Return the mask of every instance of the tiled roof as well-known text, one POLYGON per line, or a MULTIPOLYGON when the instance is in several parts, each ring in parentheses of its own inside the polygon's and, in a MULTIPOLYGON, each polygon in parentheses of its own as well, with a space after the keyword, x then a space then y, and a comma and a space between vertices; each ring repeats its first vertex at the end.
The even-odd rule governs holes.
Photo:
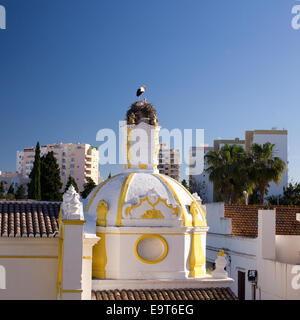
POLYGON ((136 290, 114 290, 92 291, 92 300, 237 300, 237 298, 231 290, 230 288, 204 288, 198 289, 192 288, 194 289, 162 289, 144 290, 140 289, 136 290))
POLYGON ((226 218, 232 218, 232 235, 237 236, 245 237, 256 238, 258 233, 258 210, 262 209, 269 210, 276 209, 276 235, 300 235, 300 222, 296 221, 296 213, 300 213, 300 207, 292 206, 278 206, 242 205, 225 205, 224 216, 226 218))
POLYGON ((59 214, 60 203, 56 202, 19 201, 0 201, 0 237, 54 237, 58 232, 58 225, 57 221, 59 214))

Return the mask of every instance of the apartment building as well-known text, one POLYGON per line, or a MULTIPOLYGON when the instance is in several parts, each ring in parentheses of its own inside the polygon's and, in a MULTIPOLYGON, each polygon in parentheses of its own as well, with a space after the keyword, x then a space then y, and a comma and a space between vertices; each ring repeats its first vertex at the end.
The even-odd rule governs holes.
MULTIPOLYGON (((205 155, 208 151, 213 150, 218 151, 226 144, 233 145, 237 145, 243 147, 247 151, 251 151, 251 146, 255 143, 262 145, 269 142, 275 145, 274 156, 282 159, 286 164, 286 169, 288 166, 288 156, 287 152, 288 146, 288 130, 278 130, 273 128, 270 130, 251 130, 245 131, 245 138, 246 139, 242 140, 238 138, 232 139, 220 139, 214 140, 214 147, 205 147, 205 155)), ((208 163, 204 162, 204 170, 201 174, 197 175, 189 175, 189 182, 192 178, 201 187, 201 191, 204 202, 213 202, 214 200, 213 183, 209 181, 208 173, 205 171, 207 168, 207 164, 208 163)), ((288 170, 286 170, 283 175, 279 186, 273 182, 270 184, 268 196, 278 196, 283 194, 283 189, 288 183, 288 170)), ((194 153, 197 147, 193 147, 194 153)), ((190 153, 190 159, 192 156, 190 153)))
POLYGON ((4 172, 0 171, 0 183, 3 182, 4 187, 4 191, 6 194, 11 184, 13 185, 15 192, 19 186, 22 185, 27 189, 27 185, 30 181, 30 179, 25 177, 20 174, 16 172, 4 172))
MULTIPOLYGON (((61 143, 49 144, 41 147, 41 157, 52 150, 59 166, 61 175, 61 180, 64 188, 70 175, 74 178, 78 186, 80 192, 83 190, 83 186, 89 176, 97 185, 98 183, 99 174, 98 163, 99 154, 97 148, 89 145, 90 144, 78 143, 74 144, 70 143, 65 144, 61 143)), ((17 151, 16 167, 18 173, 28 178, 33 166, 35 153, 35 147, 26 148, 22 151, 17 151)))
POLYGON ((236 139, 228 140, 224 139, 220 139, 214 140, 214 145, 213 149, 216 151, 220 150, 223 146, 227 144, 228 145, 235 145, 243 147, 245 150, 245 145, 246 141, 245 140, 241 140, 238 138, 234 138, 236 139))
POLYGON ((172 148, 168 148, 167 144, 163 143, 160 143, 160 147, 158 159, 158 165, 159 173, 167 175, 179 181, 180 179, 180 151, 177 149, 172 148))

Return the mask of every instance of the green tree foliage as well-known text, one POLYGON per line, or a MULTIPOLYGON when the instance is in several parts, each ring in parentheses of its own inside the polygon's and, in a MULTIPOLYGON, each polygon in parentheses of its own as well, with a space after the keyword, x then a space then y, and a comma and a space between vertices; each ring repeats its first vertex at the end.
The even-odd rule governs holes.
POLYGON ((186 180, 184 178, 181 183, 186 189, 188 189, 188 185, 186 180))
POLYGON ((6 199, 10 200, 15 199, 15 193, 13 184, 11 184, 8 190, 6 195, 6 199))
POLYGON ((60 170, 53 152, 51 151, 41 158, 41 197, 43 201, 62 201, 62 194, 61 192, 62 184, 60 176, 60 170))
POLYGON ((90 193, 96 186, 95 182, 89 177, 88 177, 86 182, 83 187, 84 187, 84 189, 81 193, 81 197, 85 199, 86 198, 87 198, 90 193))
POLYGON ((3 181, 1 181, 0 186, 0 199, 4 199, 5 197, 5 192, 4 185, 3 181))
POLYGON ((78 194, 79 190, 76 182, 74 178, 70 175, 67 182, 64 192, 64 193, 68 190, 71 185, 73 185, 73 186, 78 194))
POLYGON ((267 198, 270 204, 277 205, 277 204, 282 205, 291 205, 300 206, 300 184, 298 183, 289 183, 287 187, 284 187, 284 189, 283 196, 275 197, 277 196, 272 196, 268 198, 267 198))
POLYGON ((35 150, 35 157, 32 170, 29 176, 30 180, 30 182, 28 185, 28 198, 31 199, 37 200, 41 200, 41 166, 40 149, 40 145, 38 141, 35 150))
POLYGON ((251 178, 251 173, 248 169, 251 163, 251 159, 247 155, 242 147, 237 145, 225 145, 218 151, 211 151, 207 153, 205 157, 208 164, 207 172, 209 173, 209 179, 214 183, 214 187, 217 194, 217 198, 228 203, 235 203, 243 198, 243 191, 251 192, 253 187, 253 181, 251 178))
POLYGON ((256 203, 258 200, 260 204, 264 204, 266 194, 267 194, 269 185, 273 181, 279 185, 281 177, 285 169, 285 162, 279 158, 273 156, 275 145, 268 142, 263 145, 253 144, 250 153, 246 153, 241 146, 233 145, 225 145, 218 151, 209 151, 205 157, 209 166, 206 171, 209 173, 209 178, 214 184, 214 188, 217 195, 217 200, 225 201, 227 203, 236 203, 240 201, 244 198, 243 191, 247 191, 250 196, 250 202, 256 203))
POLYGON ((281 177, 286 167, 285 162, 279 158, 273 156, 275 145, 268 142, 263 145, 255 144, 252 145, 251 153, 252 165, 251 167, 253 179, 259 192, 260 198, 260 204, 264 204, 265 200, 266 190, 272 181, 279 185, 281 180, 281 177))
POLYGON ((15 194, 16 199, 21 200, 27 199, 26 198, 26 190, 24 186, 25 185, 19 185, 15 194))

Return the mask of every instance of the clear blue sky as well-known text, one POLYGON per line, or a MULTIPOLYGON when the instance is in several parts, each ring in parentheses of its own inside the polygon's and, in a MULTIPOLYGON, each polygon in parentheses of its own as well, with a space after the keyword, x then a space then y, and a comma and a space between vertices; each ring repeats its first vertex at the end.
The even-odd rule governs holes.
MULTIPOLYGON (((299 84, 300 56, 300 32, 291 28, 291 9, 297 0, 253 0, 249 1, 231 0, 202 1, 196 0, 177 1, 173 0, 130 1, 92 0, 0 0, 7 10, 7 30, 0 30, 0 170, 15 170, 16 150, 35 145, 38 139, 42 144, 57 142, 85 142, 96 146, 96 132, 102 128, 118 129, 118 121, 124 118, 126 110, 135 99, 135 89, 142 84, 147 85, 147 99, 156 105, 160 124, 167 128, 204 128, 206 143, 212 144, 213 138, 243 138, 245 130, 259 129, 286 128, 289 132, 289 144, 290 178, 300 182, 300 150, 299 145, 300 93, 299 84)), ((100 168, 105 178, 110 168, 100 168)), ((118 169, 112 168, 113 173, 118 169)))

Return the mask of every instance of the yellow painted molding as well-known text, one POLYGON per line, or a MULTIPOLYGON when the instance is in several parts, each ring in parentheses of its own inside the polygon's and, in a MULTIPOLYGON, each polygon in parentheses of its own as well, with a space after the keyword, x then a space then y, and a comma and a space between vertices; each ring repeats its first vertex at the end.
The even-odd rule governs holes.
POLYGON ((191 241, 190 255, 189 260, 190 270, 189 277, 195 278, 203 276, 205 272, 204 273, 205 255, 202 246, 201 235, 199 234, 192 234, 191 241))
POLYGON ((131 158, 130 147, 130 142, 131 142, 130 138, 132 131, 133 130, 128 128, 127 131, 127 168, 131 169, 129 168, 131 168, 131 164, 130 162, 131 158))
POLYGON ((64 293, 81 293, 84 291, 82 290, 75 290, 61 289, 61 292, 64 293))
POLYGON ((92 260, 92 257, 83 256, 83 259, 88 260, 92 260))
MULTIPOLYGON (((146 233, 114 233, 113 233, 108 232, 104 234, 108 235, 143 235, 146 233)), ((160 235, 167 235, 169 236, 174 235, 178 236, 179 235, 192 235, 192 233, 188 233, 186 232, 184 233, 160 233, 160 235)), ((204 235, 207 233, 201 232, 195 232, 193 233, 198 234, 204 235)), ((99 235, 101 235, 100 232, 99 235)))
POLYGON ((64 247, 63 249, 64 243, 64 225, 62 224, 60 224, 60 228, 59 245, 59 258, 58 265, 57 284, 57 293, 56 295, 58 299, 58 294, 60 295, 60 299, 62 297, 61 294, 61 288, 63 276, 62 274, 63 264, 63 259, 64 247))
POLYGON ((57 224, 58 222, 58 227, 60 225, 62 217, 62 209, 60 205, 59 215, 58 220, 57 224))
POLYGON ((139 169, 147 169, 148 167, 148 165, 146 164, 140 164, 138 165, 139 169))
POLYGON ((181 210, 181 214, 183 218, 184 221, 183 225, 186 226, 192 226, 192 221, 191 221, 188 219, 186 210, 177 194, 176 193, 174 189, 171 185, 167 180, 166 178, 159 174, 154 174, 157 178, 161 180, 168 188, 172 194, 176 201, 179 206, 180 206, 181 210))
POLYGON ((144 234, 136 240, 134 248, 134 252, 136 256, 141 262, 149 264, 153 264, 161 262, 163 260, 164 260, 168 253, 168 246, 167 242, 161 235, 153 234, 148 234, 146 235, 144 234), (148 239, 149 238, 155 238, 161 241, 164 247, 164 251, 162 255, 159 258, 155 259, 145 259, 140 256, 138 252, 138 246, 140 242, 144 239, 148 239))
POLYGON ((86 221, 84 220, 62 220, 62 223, 65 225, 84 225, 86 221))
POLYGON ((123 205, 125 202, 129 185, 134 175, 134 173, 129 173, 125 178, 123 182, 119 196, 118 205, 116 222, 116 226, 121 226, 122 224, 122 211, 123 205))
POLYGON ((97 214, 97 218, 96 225, 99 226, 105 226, 107 225, 106 216, 108 212, 109 208, 107 203, 103 200, 100 200, 97 206, 97 210, 96 208, 97 214))
POLYGON ((11 258, 12 259, 57 259, 60 257, 56 256, 18 256, 2 255, 4 256, 0 256, 0 259, 7 259, 11 258))
POLYGON ((92 276, 99 279, 105 279, 106 277, 107 253, 106 255, 106 234, 102 233, 96 233, 96 235, 101 238, 100 239, 97 244, 94 245, 93 248, 92 271, 92 276))
POLYGON ((120 175, 121 175, 121 173, 116 175, 115 175, 101 183, 98 187, 96 191, 95 191, 88 204, 85 211, 88 212, 95 198, 98 193, 104 186, 104 185, 112 179, 120 175))

